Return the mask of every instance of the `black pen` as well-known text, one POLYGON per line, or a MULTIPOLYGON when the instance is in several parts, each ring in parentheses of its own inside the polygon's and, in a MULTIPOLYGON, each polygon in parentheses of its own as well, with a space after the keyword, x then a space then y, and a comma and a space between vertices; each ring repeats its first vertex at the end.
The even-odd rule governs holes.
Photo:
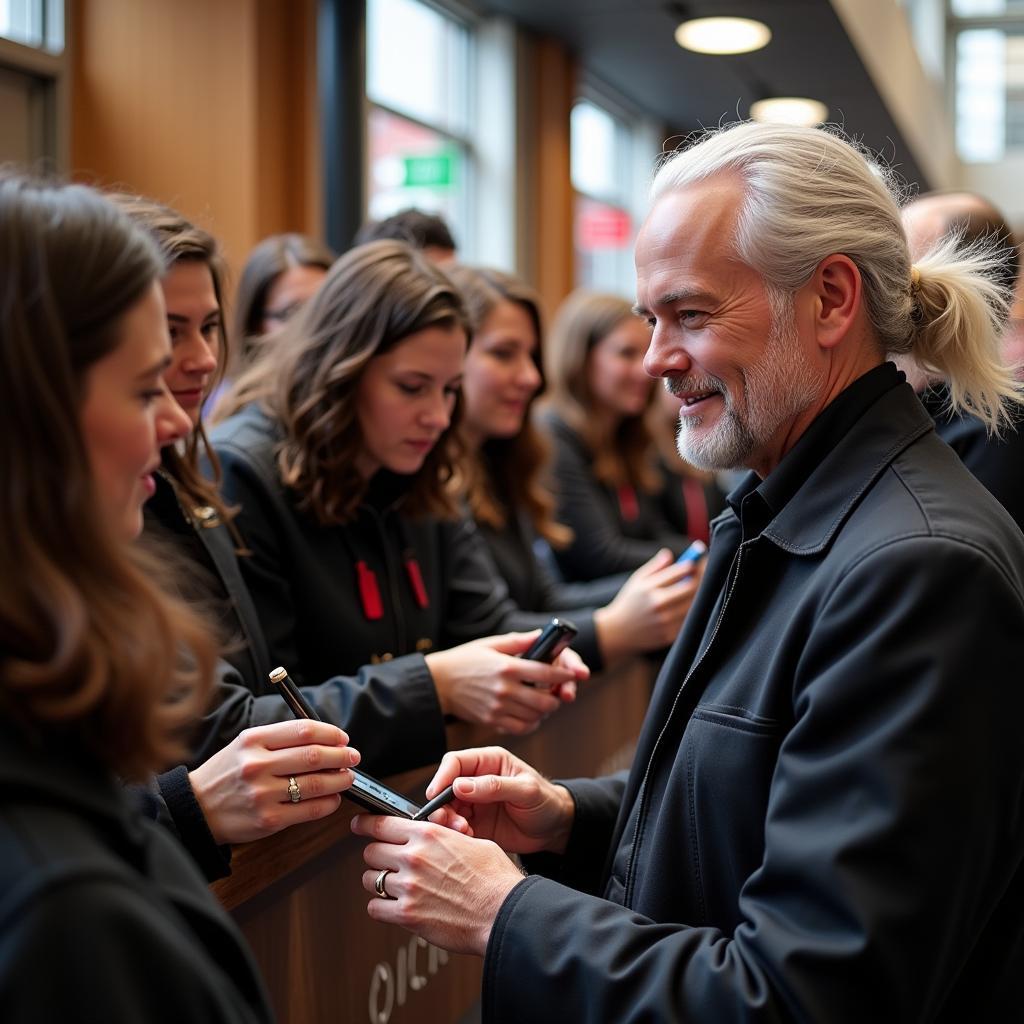
POLYGON ((290 678, 287 671, 282 667, 278 667, 269 673, 270 680, 279 687, 280 693, 296 717, 309 719, 315 721, 321 721, 319 716, 305 698, 301 691, 290 678))
POLYGON ((425 820, 435 811, 451 802, 455 796, 453 785, 449 785, 442 792, 422 806, 418 812, 413 816, 412 820, 417 821, 425 820))

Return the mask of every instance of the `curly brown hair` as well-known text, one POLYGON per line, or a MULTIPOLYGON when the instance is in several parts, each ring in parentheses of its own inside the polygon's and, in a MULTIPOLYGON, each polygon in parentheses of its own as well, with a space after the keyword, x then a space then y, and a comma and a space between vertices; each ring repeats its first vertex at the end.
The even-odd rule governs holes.
POLYGON ((122 316, 142 298, 164 269, 157 248, 125 216, 88 187, 48 185, 14 177, 0 178, 0 258, 5 269, 0 278, 0 433, 9 440, 0 449, 0 665, 0 698, 9 719, 36 734, 58 732, 62 744, 84 751, 125 778, 136 778, 179 759, 184 754, 183 730, 204 704, 216 660, 212 638, 191 612, 154 582, 158 569, 118 536, 99 508, 79 416, 91 367, 120 344, 122 316))
MULTIPOLYGON (((299 505, 322 525, 340 525, 353 520, 366 494, 367 482, 357 469, 357 457, 365 444, 356 413, 356 391, 367 364, 411 335, 430 327, 458 327, 468 332, 468 322, 460 295, 447 275, 412 246, 398 241, 377 241, 353 248, 334 264, 317 293, 282 329, 276 344, 265 349, 218 406, 214 417, 220 421, 254 401, 277 421, 285 434, 276 454, 281 481, 299 495, 299 505)), ((457 398, 448 427, 427 457, 405 498, 404 507, 413 515, 451 518, 457 515, 457 503, 448 486, 461 450, 456 429, 461 412, 461 398, 457 398)))
MULTIPOLYGON (((550 461, 550 444, 530 420, 528 408, 522 429, 515 437, 487 439, 477 452, 467 450, 460 464, 457 480, 460 491, 476 520, 499 531, 508 525, 509 514, 520 508, 525 510, 536 533, 555 547, 564 547, 572 538, 572 530, 554 519, 555 501, 546 480, 550 461)), ((530 319, 537 341, 533 357, 543 383, 543 368, 541 356, 542 320, 539 296, 519 277, 494 269, 457 266, 447 270, 462 294, 474 333, 479 332, 496 306, 505 300, 521 307, 530 319)))

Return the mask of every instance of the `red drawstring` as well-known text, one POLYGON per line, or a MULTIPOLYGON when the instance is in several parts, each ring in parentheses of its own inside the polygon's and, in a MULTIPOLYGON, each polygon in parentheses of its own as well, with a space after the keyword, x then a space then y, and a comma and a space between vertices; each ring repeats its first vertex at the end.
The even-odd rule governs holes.
POLYGON ((429 601, 421 570, 415 555, 409 554, 405 560, 405 568, 415 600, 420 609, 425 609, 429 607, 429 601))
POLYGON ((618 499, 621 517, 626 522, 633 522, 637 520, 639 516, 639 506, 637 496, 633 487, 627 484, 623 484, 618 489, 618 499))
POLYGON ((383 616, 383 607, 380 592, 375 573, 361 560, 356 562, 357 577, 360 596, 363 611, 366 618, 372 621, 380 620, 383 616))

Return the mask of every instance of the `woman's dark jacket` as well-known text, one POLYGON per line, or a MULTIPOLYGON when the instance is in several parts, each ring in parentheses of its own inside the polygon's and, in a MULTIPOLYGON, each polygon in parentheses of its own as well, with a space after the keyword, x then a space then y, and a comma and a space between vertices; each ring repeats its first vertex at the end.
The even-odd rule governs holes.
POLYGON ((214 900, 192 862, 165 830, 133 812, 124 789, 93 761, 70 756, 67 745, 51 737, 32 743, 10 724, 0 724, 0 1018, 7 1024, 50 1022, 178 1024, 185 1022, 266 1022, 273 1019, 256 968, 233 922, 214 900))
POLYGON ((519 612, 511 602, 473 523, 465 519, 445 521, 415 516, 405 503, 408 479, 380 470, 373 478, 369 491, 352 524, 323 527, 298 506, 298 496, 281 484, 276 464, 276 449, 280 436, 278 425, 254 405, 216 427, 211 436, 222 466, 225 498, 240 509, 236 520, 250 554, 241 566, 259 614, 273 662, 286 666, 297 681, 310 681, 418 652, 442 649, 510 629, 529 629, 546 621, 546 616, 519 612), (382 613, 375 619, 364 606, 360 579, 374 575, 382 613), (414 557, 423 580, 428 606, 418 603, 407 564, 414 557))
POLYGON ((627 578, 626 573, 582 583, 567 583, 557 580, 535 554, 536 534, 526 515, 510 513, 504 530, 478 523, 478 530, 486 545, 498 573, 507 584, 511 598, 519 608, 529 609, 570 620, 580 630, 572 645, 592 670, 599 670, 603 664, 594 622, 594 611, 612 601, 627 578))
MULTIPOLYGON (((162 542, 160 554, 180 559, 179 574, 193 583, 184 587, 184 597, 202 601, 220 625, 234 641, 228 653, 232 662, 219 665, 217 683, 208 712, 196 726, 191 742, 190 769, 208 759, 246 728, 291 720, 291 712, 268 680, 271 663, 255 607, 241 573, 233 539, 225 526, 203 527, 201 517, 185 514, 170 481, 158 474, 154 505, 146 507, 145 534, 155 533, 162 542)), ((432 679, 422 656, 415 654, 382 665, 363 665, 351 675, 328 674, 325 680, 304 688, 305 695, 323 720, 344 728, 362 756, 367 771, 388 775, 437 761, 446 749, 444 724, 432 679)), ((157 809, 160 818, 173 826, 209 873, 212 853, 195 826, 197 809, 186 780, 179 771, 159 778, 159 789, 168 807, 157 809)))
POLYGON ((832 402, 764 482, 749 474, 715 525, 705 576, 685 625, 660 674, 629 777, 569 783, 577 810, 567 855, 515 887, 494 921, 485 962, 483 1018, 491 1022, 683 1021, 716 1024, 1020 1021, 1024 952, 1024 689, 1019 670, 1024 632, 1024 539, 1012 520, 935 433, 926 411, 889 363, 868 373, 832 402))
POLYGON ((538 422, 551 440, 553 451, 553 479, 557 502, 556 519, 573 529, 574 541, 554 554, 565 580, 589 580, 634 570, 666 546, 677 556, 686 548, 690 539, 669 525, 663 514, 660 495, 632 489, 625 496, 594 478, 592 454, 580 436, 551 410, 545 410, 538 422))

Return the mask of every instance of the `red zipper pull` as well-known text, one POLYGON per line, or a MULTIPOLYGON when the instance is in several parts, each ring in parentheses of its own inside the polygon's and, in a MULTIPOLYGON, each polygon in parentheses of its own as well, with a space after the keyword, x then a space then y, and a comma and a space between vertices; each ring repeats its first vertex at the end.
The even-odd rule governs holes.
POLYGON ((419 564, 415 556, 406 556, 405 567, 413 594, 419 609, 425 609, 429 607, 429 600, 419 564))
POLYGON ((383 616, 383 607, 380 593, 375 573, 368 567, 365 561, 359 560, 356 564, 358 587, 363 611, 366 618, 372 621, 380 620, 383 616))

